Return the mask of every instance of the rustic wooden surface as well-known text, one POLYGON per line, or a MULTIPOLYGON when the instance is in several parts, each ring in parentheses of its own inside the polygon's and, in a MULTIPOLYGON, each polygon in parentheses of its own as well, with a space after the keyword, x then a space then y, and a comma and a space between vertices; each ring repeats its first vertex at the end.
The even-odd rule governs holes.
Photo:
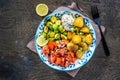
POLYGON ((37 27, 39 23, 42 18, 35 14, 35 6, 39 3, 46 3, 49 7, 50 11, 55 9, 59 6, 63 4, 68 4, 73 0, 60 0, 62 1, 56 0, 6 0, 0 0, 0 80, 120 80, 120 29, 120 1, 118 0, 80 0, 81 6, 82 7, 87 10, 88 13, 90 13, 90 6, 95 4, 98 5, 102 22, 102 23, 107 29, 105 36, 111 53, 111 57, 105 57, 103 49, 101 43, 96 50, 95 54, 92 59, 87 65, 80 69, 79 73, 77 74, 75 78, 70 77, 69 75, 63 72, 56 71, 48 67, 40 60, 38 56, 26 48, 27 43, 34 34, 37 27))

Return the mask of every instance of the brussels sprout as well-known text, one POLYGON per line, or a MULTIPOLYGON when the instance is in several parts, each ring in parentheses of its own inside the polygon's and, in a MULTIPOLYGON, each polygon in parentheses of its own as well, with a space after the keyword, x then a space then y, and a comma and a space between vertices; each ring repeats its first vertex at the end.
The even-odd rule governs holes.
POLYGON ((59 31, 62 32, 64 28, 63 27, 61 24, 58 28, 59 31))
POLYGON ((80 32, 78 32, 77 35, 84 35, 84 33, 80 32))
POLYGON ((60 39, 61 35, 60 37, 60 33, 56 33, 58 34, 55 34, 55 39, 60 39))
POLYGON ((56 24, 52 24, 54 25, 52 26, 54 30, 58 30, 58 26, 56 24))
POLYGON ((67 37, 65 35, 61 34, 61 38, 63 39, 67 39, 67 37))
POLYGON ((82 51, 84 49, 82 47, 78 47, 80 48, 78 49, 82 51))
POLYGON ((56 22, 57 18, 54 16, 51 17, 51 22, 54 23, 56 22))
POLYGON ((49 30, 46 37, 48 38, 46 39, 50 38, 50 33, 53 31, 49 30))
POLYGON ((68 32, 66 31, 62 33, 65 34, 63 35, 67 36, 68 32))
POLYGON ((53 24, 53 23, 49 21, 46 23, 46 25, 49 29, 53 30, 53 26, 52 28, 53 24))
POLYGON ((61 25, 61 20, 56 20, 55 24, 60 25, 61 25))
POLYGON ((64 27, 60 32, 62 33, 65 32, 65 31, 64 27))
POLYGON ((47 35, 45 32, 42 32, 41 36, 42 35, 43 35, 45 39, 47 35))
POLYGON ((70 29, 72 30, 70 31, 75 32, 77 29, 77 27, 74 27, 70 29))
POLYGON ((50 32, 50 36, 51 38, 54 37, 55 33, 56 32, 50 32))
POLYGON ((44 28, 44 32, 47 33, 48 31, 48 27, 46 25, 44 28))
POLYGON ((59 31, 58 30, 54 30, 55 33, 57 34, 59 31))
POLYGON ((53 41, 55 39, 53 38, 48 38, 49 41, 53 41))

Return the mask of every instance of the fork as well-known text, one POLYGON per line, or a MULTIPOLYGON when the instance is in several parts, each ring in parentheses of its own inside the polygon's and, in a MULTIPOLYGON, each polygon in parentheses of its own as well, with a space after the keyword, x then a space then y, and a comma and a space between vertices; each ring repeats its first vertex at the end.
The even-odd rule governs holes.
POLYGON ((91 12, 94 22, 97 24, 100 31, 100 32, 102 39, 101 39, 104 50, 106 56, 110 56, 110 52, 107 45, 105 38, 103 34, 100 26, 101 24, 100 18, 97 6, 95 5, 93 6, 91 6, 91 12))

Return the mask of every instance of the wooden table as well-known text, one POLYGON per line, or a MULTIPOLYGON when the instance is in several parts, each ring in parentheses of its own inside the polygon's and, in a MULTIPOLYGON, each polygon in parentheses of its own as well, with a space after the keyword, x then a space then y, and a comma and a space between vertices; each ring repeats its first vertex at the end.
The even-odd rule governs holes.
POLYGON ((73 0, 60 0, 62 1, 56 0, 49 0, 51 1, 45 0, 0 0, 0 80, 120 80, 120 50, 120 21, 120 1, 118 0, 100 0, 97 2, 98 0, 81 0, 81 6, 85 9, 86 9, 89 14, 90 12, 90 6, 95 4, 98 5, 100 12, 102 23, 107 29, 105 36, 111 53, 111 57, 105 57, 103 49, 101 43, 97 48, 95 54, 91 60, 87 65, 80 69, 79 73, 77 74, 75 78, 70 77, 69 75, 64 72, 56 71, 52 69, 47 66, 40 60, 38 56, 26 48, 26 44, 35 33, 37 27, 39 23, 42 18, 37 15, 36 16, 35 9, 36 5, 41 2, 47 4, 50 10, 54 10, 55 9, 61 5, 66 3, 69 4, 73 0))

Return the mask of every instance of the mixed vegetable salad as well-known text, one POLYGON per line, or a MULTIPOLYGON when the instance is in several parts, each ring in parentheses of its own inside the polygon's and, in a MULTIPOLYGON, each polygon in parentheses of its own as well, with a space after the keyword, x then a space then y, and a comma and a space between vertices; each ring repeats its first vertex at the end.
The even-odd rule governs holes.
POLYGON ((76 17, 70 14, 65 14, 60 18, 55 17, 57 16, 51 16, 51 17, 48 21, 47 19, 45 26, 44 24, 44 29, 43 31, 37 39, 36 42, 38 45, 42 47, 42 50, 43 52, 46 56, 51 64, 53 64, 58 65, 62 67, 66 67, 70 64, 74 64, 77 59, 81 59, 85 51, 89 49, 89 45, 92 44, 93 40, 92 33, 90 31, 89 26, 86 25, 82 16, 76 17))

